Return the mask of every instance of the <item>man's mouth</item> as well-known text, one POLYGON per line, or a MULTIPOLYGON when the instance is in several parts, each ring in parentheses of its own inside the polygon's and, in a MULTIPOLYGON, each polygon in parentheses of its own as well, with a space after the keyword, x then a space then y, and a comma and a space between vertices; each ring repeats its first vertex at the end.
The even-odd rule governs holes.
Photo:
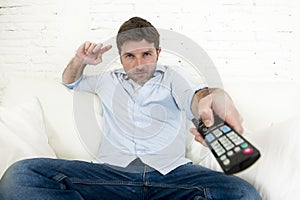
POLYGON ((137 75, 142 75, 146 74, 146 71, 142 70, 144 71, 136 71, 132 74, 137 75))
POLYGON ((146 74, 146 72, 135 72, 134 75, 141 75, 146 74))

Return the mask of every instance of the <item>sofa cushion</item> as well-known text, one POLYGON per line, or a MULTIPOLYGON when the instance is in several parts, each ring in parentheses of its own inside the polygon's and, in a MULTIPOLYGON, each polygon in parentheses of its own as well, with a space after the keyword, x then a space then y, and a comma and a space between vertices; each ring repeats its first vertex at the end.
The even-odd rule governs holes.
POLYGON ((46 134, 45 129, 44 121, 41 108, 37 98, 34 98, 30 100, 16 106, 12 107, 0 107, 0 148, 1 146, 0 157, 1 162, 0 165, 0 178, 9 165, 19 160, 27 158, 38 157, 49 157, 56 158, 55 154, 53 150, 48 143, 48 139, 46 134))
POLYGON ((260 149, 262 153, 261 159, 253 170, 240 175, 248 180, 252 180, 254 185, 256 186, 263 195, 264 199, 280 200, 283 199, 293 199, 297 196, 300 196, 299 184, 300 172, 300 150, 299 146, 300 136, 299 128, 300 120, 300 114, 298 109, 298 114, 295 115, 286 120, 276 124, 253 135, 251 138, 260 149))
MULTIPOLYGON (((300 140, 300 135, 298 129, 300 122, 300 114, 298 110, 298 114, 295 115, 286 120, 254 133, 248 133, 244 135, 256 146, 257 146, 261 153, 261 157, 254 165, 242 172, 237 174, 239 176, 248 181, 256 187, 264 199, 280 200, 285 199, 294 199, 296 196, 300 196, 299 184, 298 184, 300 176, 300 149, 298 144, 300 140)), ((211 154, 204 158, 199 164, 209 168, 221 171, 221 169, 211 154)))
MULTIPOLYGON (((34 97, 37 97, 41 105, 45 122, 46 132, 49 139, 49 143, 54 150, 58 158, 69 159, 77 159, 89 161, 93 160, 94 155, 97 153, 98 146, 100 142, 100 137, 96 138, 88 143, 86 143, 85 138, 81 138, 82 134, 78 134, 78 127, 74 118, 73 101, 74 98, 73 91, 68 89, 62 85, 60 80, 54 79, 33 78, 19 77, 15 76, 10 78, 6 82, 6 86, 3 92, 1 105, 6 107, 20 104, 24 101, 28 101, 34 97)), ((101 114, 102 111, 99 103, 94 94, 84 93, 80 95, 76 95, 80 98, 95 98, 94 102, 95 104, 95 116, 101 114)))

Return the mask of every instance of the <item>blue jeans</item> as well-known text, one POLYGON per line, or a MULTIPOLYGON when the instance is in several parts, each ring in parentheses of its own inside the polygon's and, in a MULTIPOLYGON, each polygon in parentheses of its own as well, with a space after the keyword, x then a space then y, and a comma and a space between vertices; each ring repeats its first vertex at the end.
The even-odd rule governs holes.
POLYGON ((18 200, 22 199, 35 200, 70 200, 127 199, 191 199, 208 200, 212 199, 235 200, 256 200, 261 198, 253 186, 241 179, 235 176, 229 176, 222 173, 216 172, 198 165, 188 164, 179 167, 164 176, 138 160, 136 160, 126 168, 115 167, 104 164, 97 164, 81 161, 73 161, 43 158, 37 158, 20 161, 12 165, 6 172, 2 178, 0 185, 0 200, 18 200))

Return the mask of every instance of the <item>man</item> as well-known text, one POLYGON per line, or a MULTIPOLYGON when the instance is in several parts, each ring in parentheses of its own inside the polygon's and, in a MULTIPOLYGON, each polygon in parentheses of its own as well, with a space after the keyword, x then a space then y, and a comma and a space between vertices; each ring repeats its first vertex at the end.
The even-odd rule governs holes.
MULTIPOLYGON (((195 117, 200 117, 208 127, 213 124, 213 112, 219 115, 239 132, 243 132, 240 116, 227 93, 220 89, 212 89, 200 86, 193 89, 176 69, 166 66, 157 66, 157 61, 161 50, 159 46, 159 32, 147 21, 138 17, 133 17, 127 21, 120 27, 117 37, 117 45, 123 69, 108 72, 94 76, 86 76, 82 74, 87 65, 96 65, 102 62, 102 55, 113 47, 87 42, 82 44, 64 71, 62 78, 65 85, 72 89, 96 93, 101 99, 103 106, 103 138, 97 158, 94 163, 53 159, 33 159, 21 161, 11 166, 4 176, 0 188, 0 195, 5 199, 140 199, 242 199, 261 199, 254 187, 240 178, 213 171, 192 163, 185 156, 185 129, 184 122, 186 118, 190 120, 195 117)), ((190 131, 194 134, 197 141, 205 144, 203 139, 194 127, 190 131)))

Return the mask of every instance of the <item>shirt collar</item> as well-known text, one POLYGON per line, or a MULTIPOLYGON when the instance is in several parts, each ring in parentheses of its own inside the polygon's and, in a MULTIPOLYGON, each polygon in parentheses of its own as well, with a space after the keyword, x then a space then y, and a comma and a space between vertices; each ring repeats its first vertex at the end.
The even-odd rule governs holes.
MULTIPOLYGON (((127 73, 125 72, 123 68, 121 68, 114 70, 115 75, 116 74, 119 74, 121 78, 122 77, 124 80, 128 80, 129 79, 127 73)), ((166 70, 166 66, 161 65, 157 65, 157 66, 154 73, 154 77, 155 77, 165 72, 166 70)))

